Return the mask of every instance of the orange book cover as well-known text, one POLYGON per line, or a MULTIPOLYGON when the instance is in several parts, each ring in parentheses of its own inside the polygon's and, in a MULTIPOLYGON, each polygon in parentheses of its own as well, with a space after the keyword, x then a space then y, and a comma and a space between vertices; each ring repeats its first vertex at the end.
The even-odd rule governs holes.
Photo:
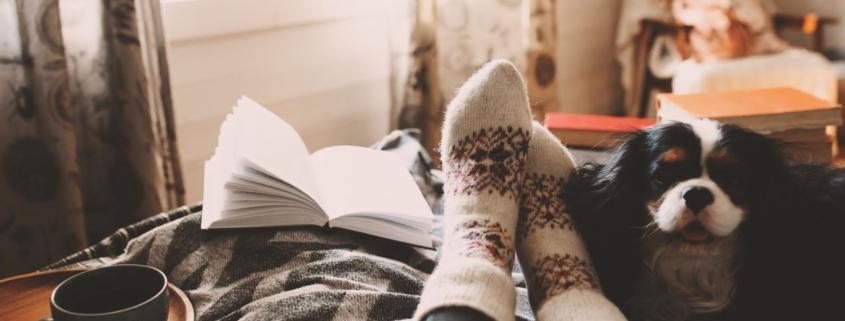
POLYGON ((840 108, 838 104, 823 100, 814 96, 792 88, 782 87, 780 88, 771 88, 735 91, 703 93, 699 94, 659 94, 658 99, 658 110, 661 104, 668 102, 682 108, 690 114, 705 118, 718 119, 724 118, 788 114, 824 110, 835 110, 840 108))
POLYGON ((553 130, 585 131, 611 133, 628 133, 636 131, 655 124, 656 120, 652 118, 623 117, 613 116, 582 114, 556 113, 547 113, 545 121, 546 127, 553 130))

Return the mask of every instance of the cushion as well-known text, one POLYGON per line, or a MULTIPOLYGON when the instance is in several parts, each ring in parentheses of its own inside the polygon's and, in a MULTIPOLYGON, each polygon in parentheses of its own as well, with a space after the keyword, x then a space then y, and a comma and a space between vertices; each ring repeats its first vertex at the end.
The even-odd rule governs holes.
POLYGON ((678 66, 672 85, 674 93, 694 93, 716 91, 738 90, 771 87, 792 87, 831 101, 837 101, 837 83, 835 71, 830 63, 820 54, 802 49, 791 49, 779 53, 753 56, 707 63, 699 63, 692 60, 685 60, 678 66))

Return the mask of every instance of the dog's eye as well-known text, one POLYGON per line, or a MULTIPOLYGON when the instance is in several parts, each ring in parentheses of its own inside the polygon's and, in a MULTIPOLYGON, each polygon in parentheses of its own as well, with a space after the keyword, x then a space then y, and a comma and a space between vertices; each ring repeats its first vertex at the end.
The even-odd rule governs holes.
POLYGON ((664 166, 658 166, 652 173, 652 179, 657 183, 662 185, 666 185, 671 183, 678 179, 679 174, 679 170, 674 166, 662 165, 664 166))

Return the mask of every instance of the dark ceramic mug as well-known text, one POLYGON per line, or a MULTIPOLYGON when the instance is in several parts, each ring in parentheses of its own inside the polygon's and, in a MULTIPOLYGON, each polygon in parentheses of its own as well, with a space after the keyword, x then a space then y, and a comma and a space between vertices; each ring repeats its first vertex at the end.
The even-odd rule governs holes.
POLYGON ((145 265, 125 264, 118 264, 95 269, 77 274, 67 279, 58 285, 52 293, 50 301, 52 318, 57 321, 115 321, 119 320, 136 321, 166 321, 168 316, 168 308, 169 298, 167 286, 167 279, 164 273, 157 269, 145 265))

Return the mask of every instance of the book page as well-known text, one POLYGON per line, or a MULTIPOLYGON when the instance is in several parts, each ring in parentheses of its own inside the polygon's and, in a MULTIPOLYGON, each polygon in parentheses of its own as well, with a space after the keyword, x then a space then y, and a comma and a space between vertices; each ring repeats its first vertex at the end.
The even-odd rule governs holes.
POLYGON ((241 132, 238 138, 238 150, 249 166, 273 176, 290 184, 301 190, 318 203, 322 200, 314 178, 309 160, 309 154, 305 145, 295 129, 276 115, 244 96, 238 103, 240 109, 238 113, 242 112, 244 125, 240 128, 241 132))
POLYGON ((313 154, 310 160, 318 186, 323 197, 322 204, 330 219, 345 215, 367 214, 380 217, 390 216, 395 217, 400 221, 427 222, 429 226, 433 217, 430 208, 413 179, 396 155, 386 152, 353 146, 336 146, 323 149, 313 154))
POLYGON ((208 228, 214 221, 218 220, 225 202, 224 198, 219 196, 218 193, 223 189, 219 187, 223 183, 219 181, 220 175, 210 175, 207 173, 215 173, 219 172, 219 167, 216 161, 213 158, 205 161, 204 165, 203 198, 203 210, 201 220, 201 227, 204 229, 208 228))

